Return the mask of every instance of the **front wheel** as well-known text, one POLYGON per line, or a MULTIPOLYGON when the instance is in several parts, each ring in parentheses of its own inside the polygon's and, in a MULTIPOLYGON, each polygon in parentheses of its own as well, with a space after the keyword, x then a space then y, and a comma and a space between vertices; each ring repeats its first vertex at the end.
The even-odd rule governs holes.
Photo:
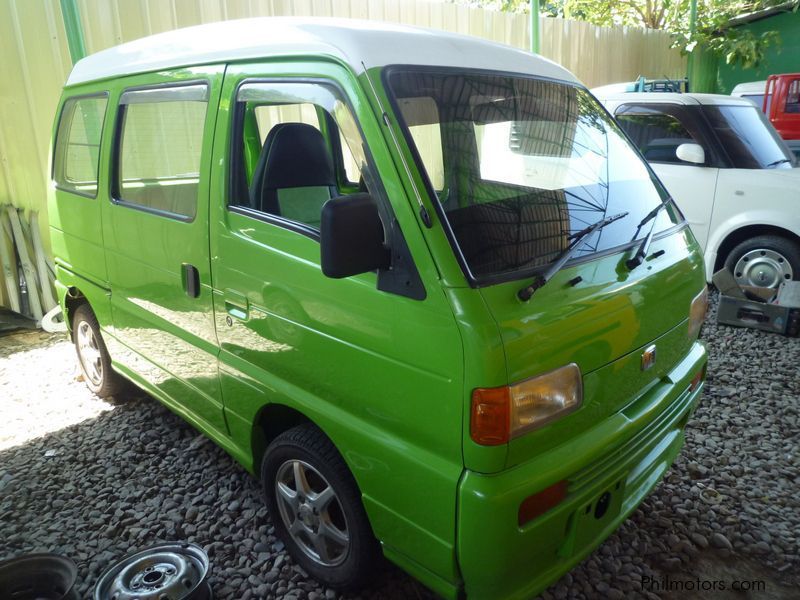
POLYGON ((733 275, 739 285, 743 285, 768 288, 777 288, 782 282, 800 278, 800 245, 793 241, 779 236, 764 235, 748 239, 734 247, 726 259, 725 266, 733 275))
POLYGON ((316 579, 331 587, 346 589, 360 586, 368 581, 380 552, 362 504, 359 491, 351 473, 331 441, 316 426, 306 424, 294 428, 278 436, 268 447, 262 466, 262 481, 270 514, 278 536, 282 539, 294 560, 316 579))

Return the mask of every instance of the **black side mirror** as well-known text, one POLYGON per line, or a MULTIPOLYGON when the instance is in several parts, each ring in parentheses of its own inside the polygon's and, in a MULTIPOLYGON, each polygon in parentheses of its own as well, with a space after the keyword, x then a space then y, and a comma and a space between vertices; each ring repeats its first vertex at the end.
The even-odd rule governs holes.
POLYGON ((327 201, 322 208, 320 229, 321 268, 324 275, 333 278, 343 278, 375 270, 388 268, 390 260, 389 252, 384 246, 384 232, 377 206, 369 194, 361 193, 335 198, 327 201))

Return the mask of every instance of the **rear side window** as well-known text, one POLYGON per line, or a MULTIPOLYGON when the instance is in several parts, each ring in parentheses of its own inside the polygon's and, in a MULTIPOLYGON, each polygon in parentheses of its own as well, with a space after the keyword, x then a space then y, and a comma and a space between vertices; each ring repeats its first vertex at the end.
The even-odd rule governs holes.
POLYGON ((677 157, 676 150, 682 143, 696 143, 702 145, 697 136, 693 135, 685 123, 675 114, 671 114, 666 110, 653 107, 627 105, 619 110, 616 115, 617 121, 639 149, 647 161, 652 162, 686 164, 677 157))
POLYGON ((64 103, 57 133, 54 160, 53 178, 58 187, 76 193, 92 197, 96 197, 98 184, 98 169, 101 135, 107 102, 107 96, 103 96, 69 99, 64 103))
POLYGON ((159 88, 126 92, 121 96, 120 119, 114 198, 119 203, 183 219, 193 219, 196 213, 198 188, 208 92, 205 84, 168 88, 159 88))
POLYGON ((795 79, 789 84, 785 108, 785 113, 800 113, 800 79, 795 79))

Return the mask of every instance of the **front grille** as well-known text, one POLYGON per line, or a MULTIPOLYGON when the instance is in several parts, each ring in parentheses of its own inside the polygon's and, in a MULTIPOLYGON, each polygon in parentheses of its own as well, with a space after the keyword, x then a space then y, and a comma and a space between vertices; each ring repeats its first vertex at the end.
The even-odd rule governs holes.
POLYGON ((687 409, 691 401, 691 392, 687 389, 672 402, 669 406, 641 431, 600 459, 588 465, 569 478, 569 493, 579 493, 594 482, 608 479, 616 472, 631 464, 632 457, 644 454, 649 447, 654 445, 671 424, 687 409))

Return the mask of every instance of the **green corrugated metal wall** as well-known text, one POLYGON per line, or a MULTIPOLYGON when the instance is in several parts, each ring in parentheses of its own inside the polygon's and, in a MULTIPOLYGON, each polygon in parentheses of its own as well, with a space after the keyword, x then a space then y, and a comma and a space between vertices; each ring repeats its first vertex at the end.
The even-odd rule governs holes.
POLYGON ((749 23, 739 27, 748 29, 758 36, 767 31, 778 31, 782 43, 767 48, 765 59, 757 68, 745 69, 738 66, 732 66, 725 64, 723 59, 719 61, 717 80, 717 89, 719 93, 729 94, 735 85, 743 82, 763 80, 772 74, 800 72, 800 12, 787 12, 749 23))

